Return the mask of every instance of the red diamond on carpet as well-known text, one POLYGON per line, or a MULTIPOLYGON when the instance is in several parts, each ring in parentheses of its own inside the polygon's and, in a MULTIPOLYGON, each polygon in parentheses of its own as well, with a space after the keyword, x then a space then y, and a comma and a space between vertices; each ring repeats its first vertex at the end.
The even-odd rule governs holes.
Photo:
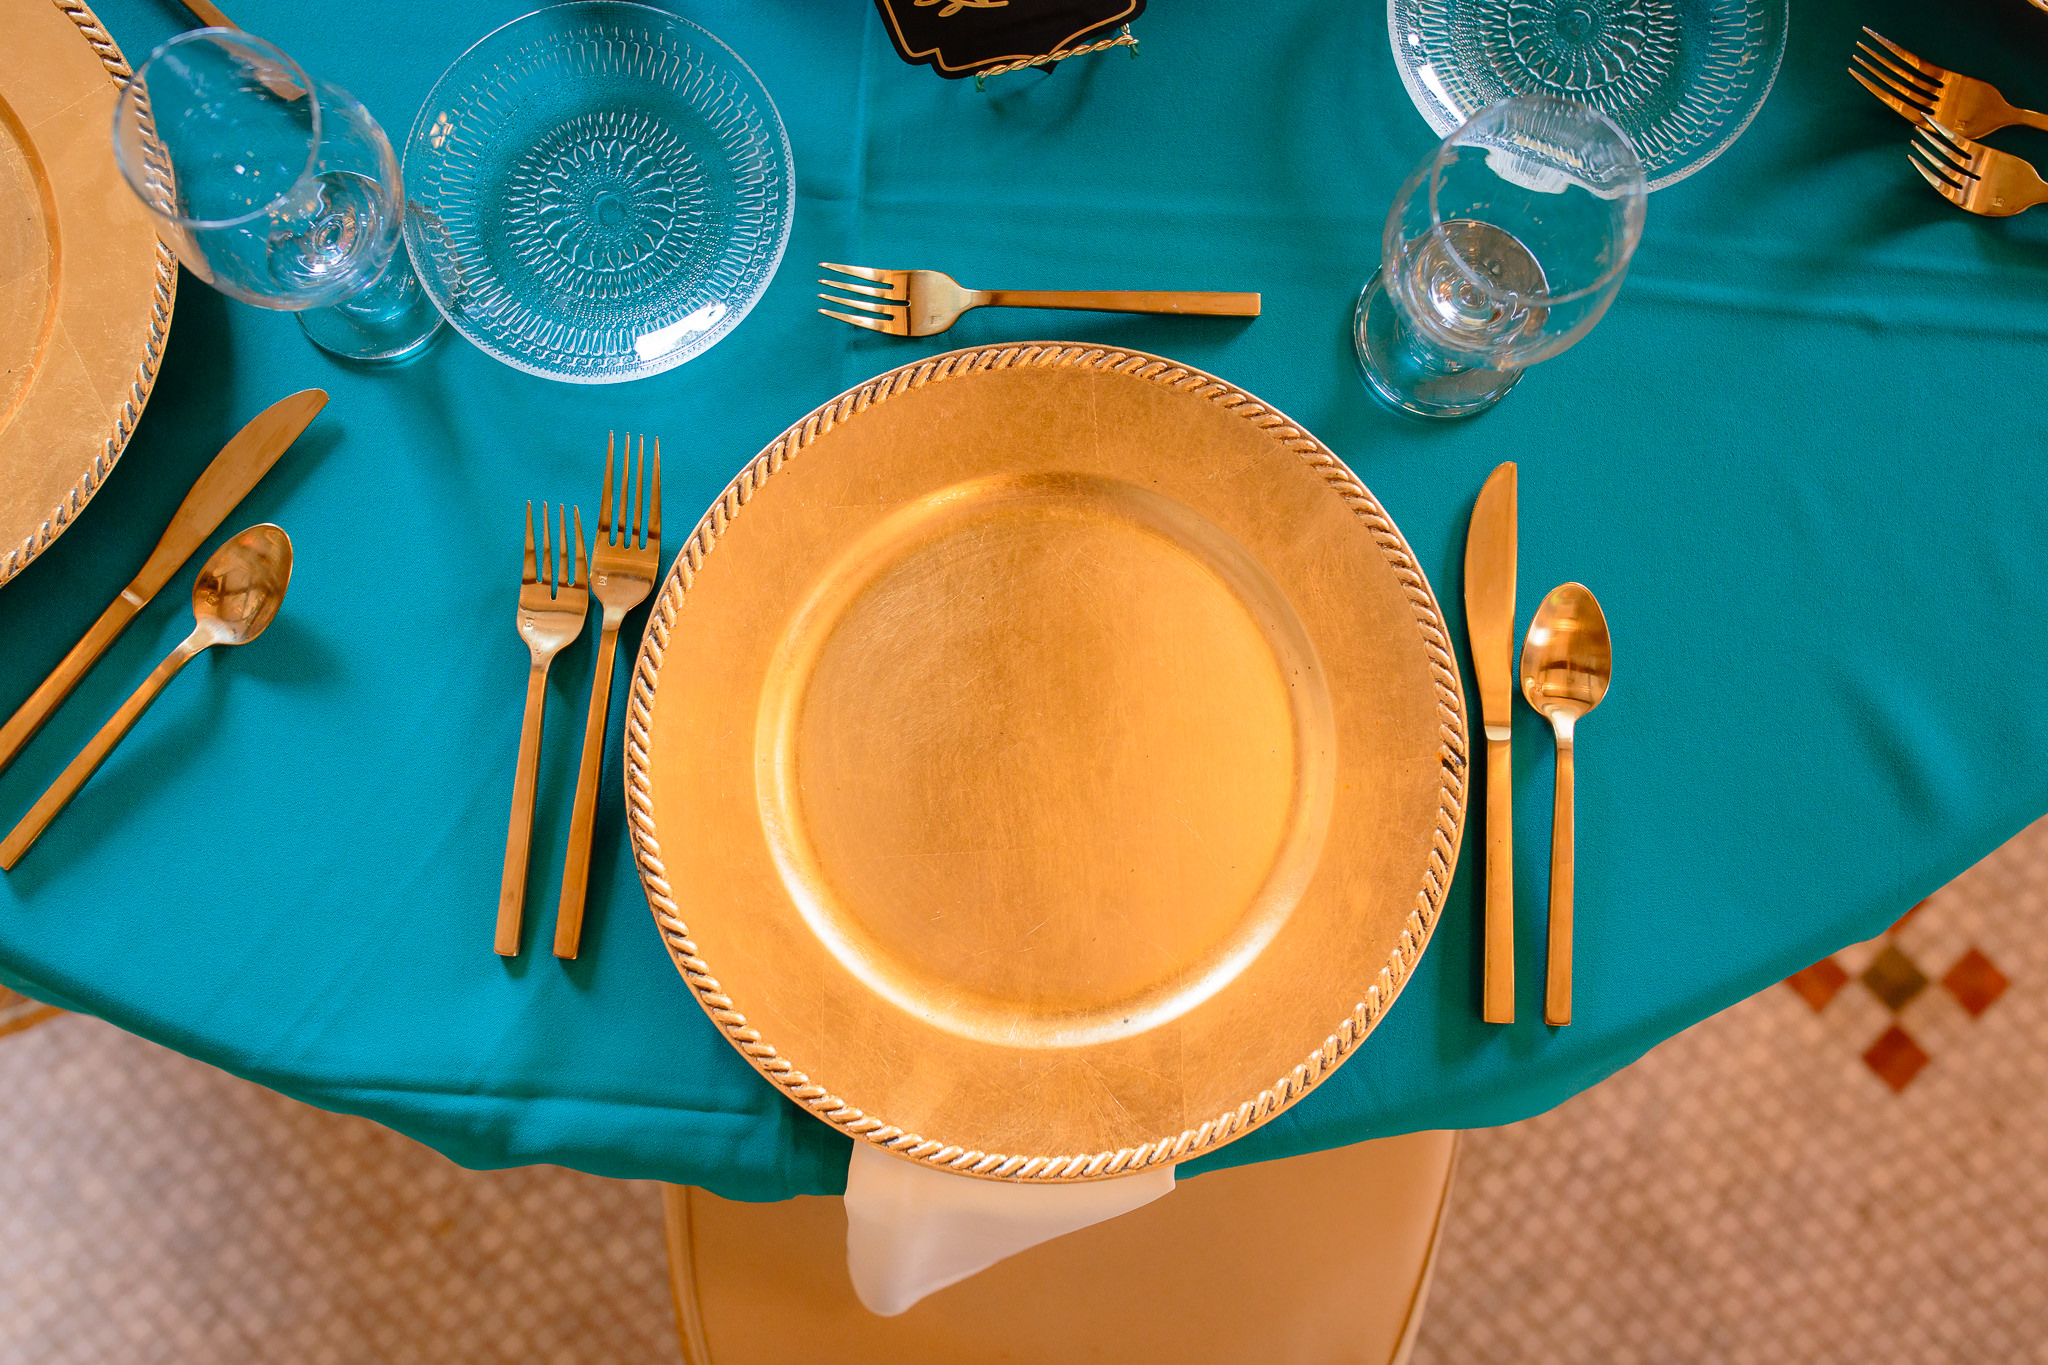
POLYGON ((2006 990, 2010 980, 1974 945, 1949 971, 1942 979, 1942 983, 1971 1016, 1978 1017, 2006 990))
POLYGON ((1930 1056, 1901 1028, 1894 1024, 1864 1053, 1863 1060, 1895 1093, 1902 1092, 1928 1063, 1930 1056))
POLYGON ((1817 1013, 1823 1010, 1850 979, 1848 972, 1833 957, 1829 956, 1796 973, 1784 981, 1817 1013))

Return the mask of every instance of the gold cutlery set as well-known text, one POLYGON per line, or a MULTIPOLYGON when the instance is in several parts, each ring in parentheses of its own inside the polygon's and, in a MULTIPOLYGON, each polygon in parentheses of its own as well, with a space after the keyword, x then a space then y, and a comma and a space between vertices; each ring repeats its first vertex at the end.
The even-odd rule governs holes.
MULTIPOLYGON (((1516 676, 1514 640, 1518 518, 1517 466, 1511 461, 1495 468, 1477 497, 1468 532, 1464 587, 1468 625, 1486 743, 1482 1017, 1489 1023, 1512 1023, 1515 1017, 1512 750, 1512 702, 1516 676)), ((1556 764, 1544 1020, 1553 1026, 1571 1023, 1575 833, 1573 756, 1576 721, 1601 703, 1612 673, 1611 643, 1602 609, 1589 589, 1569 582, 1548 592, 1531 622, 1520 655, 1519 683, 1525 702, 1553 725, 1556 764)))
MULTIPOLYGON (((283 398, 252 420, 227 443, 195 483, 139 573, 0 730, 0 771, 7 767, 119 635, 243 499, 326 404, 327 393, 313 388, 283 398)), ((0 843, 0 870, 11 870, 183 665, 214 644, 246 644, 262 633, 274 617, 289 585, 292 553, 289 537, 275 525, 261 524, 235 535, 209 558, 193 585, 194 633, 157 667, 0 843)))
POLYGON ((2048 115, 2013 106, 1990 83, 1933 65, 1865 26, 1863 32, 1871 42, 1858 41, 1849 74, 1881 102, 1915 126, 1916 132, 1908 152, 1909 163, 1939 194, 1970 213, 1997 217, 2010 216, 2048 200, 2048 186, 2030 162, 1973 140, 2014 125, 2048 130, 2048 115))
POLYGON ((520 952, 524 900, 548 668, 556 654, 582 634, 593 592, 602 608, 599 639, 556 921, 554 954, 568 960, 578 956, 586 900, 592 839, 619 630, 626 614, 650 596, 660 568, 661 495, 659 438, 655 441, 651 469, 643 434, 636 463, 633 438, 627 435, 623 462, 616 459, 616 436, 609 437, 597 535, 586 557, 579 509, 556 508, 552 529, 548 504, 542 503, 538 560, 531 502, 527 505, 523 567, 516 627, 532 653, 494 942, 495 952, 508 958, 520 952))

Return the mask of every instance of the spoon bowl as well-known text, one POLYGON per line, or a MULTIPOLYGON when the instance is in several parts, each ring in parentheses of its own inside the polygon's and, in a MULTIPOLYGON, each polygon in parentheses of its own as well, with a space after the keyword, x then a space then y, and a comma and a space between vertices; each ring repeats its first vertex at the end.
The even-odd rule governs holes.
POLYGON ((1580 583, 1561 584, 1545 596, 1529 626, 1520 661, 1520 683, 1527 703, 1550 721, 1555 735, 1556 764, 1545 1007, 1545 1022, 1555 1026, 1571 1022, 1574 869, 1575 859, 1574 737, 1576 721, 1598 706, 1607 692, 1612 672, 1612 646, 1606 618, 1595 596, 1580 583))
POLYGON ((206 562, 193 583, 192 604, 195 620, 213 637, 210 643, 237 645, 248 643, 262 634, 275 617, 289 586, 294 553, 288 534, 273 524, 260 524, 237 534, 218 548, 206 562))
POLYGON ((1569 744, 1575 721, 1599 705, 1608 690, 1612 669, 1611 638, 1602 608, 1590 590, 1573 581, 1553 589, 1544 598, 1530 624, 1520 662, 1521 687, 1527 703, 1559 729, 1561 742, 1569 744))

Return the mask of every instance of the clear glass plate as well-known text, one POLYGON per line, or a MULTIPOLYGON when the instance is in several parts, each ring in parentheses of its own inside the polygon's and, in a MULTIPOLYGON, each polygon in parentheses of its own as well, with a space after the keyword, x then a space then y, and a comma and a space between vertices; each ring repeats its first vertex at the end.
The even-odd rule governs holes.
POLYGON ((706 30, 666 12, 617 0, 588 0, 540 10, 501 26, 474 45, 440 77, 415 120, 405 151, 406 241, 423 284, 452 325, 481 349, 510 365, 547 378, 584 383, 620 382, 662 373, 705 351, 739 323, 765 290, 780 263, 793 218, 794 182, 787 136, 769 93, 739 57, 706 30))
POLYGON ((1544 94, 1583 101, 1608 114, 1634 141, 1655 191, 1699 170, 1734 142, 1761 107, 1777 75, 1786 40, 1789 0, 1389 0, 1389 26, 1393 53, 1410 96, 1436 133, 1446 135, 1499 98, 1516 94, 1544 94))

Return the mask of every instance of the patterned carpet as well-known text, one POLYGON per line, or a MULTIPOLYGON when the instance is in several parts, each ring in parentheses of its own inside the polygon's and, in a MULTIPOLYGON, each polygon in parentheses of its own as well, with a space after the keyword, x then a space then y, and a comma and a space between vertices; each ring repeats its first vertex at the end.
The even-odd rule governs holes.
POLYGON ((1602 1085, 1529 1122, 1469 1135, 1416 1365, 1540 1365, 1544 1362, 1866 1365, 2048 1361, 2048 935, 2048 820, 2033 826, 1873 941, 1849 949, 1671 1040, 1602 1085))
MULTIPOLYGON (((2044 821, 1932 899, 1878 940, 1852 948, 1668 1042, 1633 1067, 1544 1117, 1469 1136, 1416 1365, 1573 1364, 2048 1362, 2048 898, 2048 823, 2044 821)), ((546 1168, 473 1174, 370 1122, 320 1113, 85 1018, 62 1016, 0 1040, 0 1360, 12 1365, 325 1365, 570 1365, 677 1360, 655 1188, 546 1168)), ((0 1032, 34 1012, 0 997, 0 1032)))

